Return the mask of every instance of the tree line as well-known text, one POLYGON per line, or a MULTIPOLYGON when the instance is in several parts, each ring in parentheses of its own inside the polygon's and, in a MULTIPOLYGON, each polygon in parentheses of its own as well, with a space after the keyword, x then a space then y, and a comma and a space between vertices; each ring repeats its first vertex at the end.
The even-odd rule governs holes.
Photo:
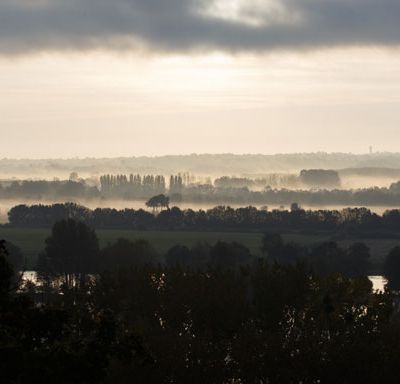
MULTIPOLYGON (((283 210, 277 210, 269 211, 253 207, 233 208, 226 206, 218 206, 212 209, 195 211, 191 209, 182 210, 176 207, 169 208, 155 214, 144 210, 127 209, 99 208, 92 210, 83 206, 72 203, 47 205, 19 205, 12 208, 8 213, 9 221, 8 225, 18 227, 50 227, 56 222, 63 219, 74 218, 96 228, 123 228, 139 230, 175 230, 218 231, 255 231, 259 232, 268 231, 310 231, 314 232, 323 231, 335 232, 344 234, 369 232, 374 236, 382 236, 396 235, 400 226, 400 210, 388 210, 383 215, 379 215, 366 208, 348 208, 341 210, 303 210, 293 203, 291 211, 283 210)), ((168 205, 167 199, 164 205, 168 205)))
POLYGON ((126 175, 108 175, 100 176, 100 191, 104 197, 126 199, 143 199, 151 195, 166 193, 166 184, 165 177, 160 175, 147 175, 143 176, 130 174, 128 178, 126 175))
POLYGON ((239 188, 231 186, 230 181, 223 182, 227 187, 216 187, 212 185, 190 185, 184 188, 178 196, 171 197, 171 201, 180 202, 180 201, 196 203, 233 204, 247 204, 283 206, 296 202, 303 205, 312 206, 330 206, 334 205, 351 206, 400 206, 400 183, 394 183, 388 188, 384 187, 380 188, 376 187, 357 189, 341 189, 337 188, 333 189, 292 189, 271 187, 268 185, 262 190, 252 190, 248 187, 243 187, 239 188))
POLYGON ((91 185, 84 181, 62 180, 47 181, 45 180, 24 180, 20 181, 4 182, 0 183, 0 198, 5 199, 19 199, 33 200, 50 199, 48 200, 75 198, 88 199, 101 197, 101 194, 97 186, 91 185))
POLYGON ((296 174, 285 174, 273 173, 265 176, 252 178, 248 177, 234 177, 224 176, 216 178, 213 183, 216 188, 229 189, 236 189, 247 188, 250 190, 263 190, 266 186, 270 186, 272 188, 299 188, 301 184, 300 179, 296 174))
POLYGON ((0 182, 0 198, 7 199, 22 198, 28 200, 53 199, 100 199, 147 200, 155 195, 168 193, 172 203, 238 204, 273 205, 277 206, 290 204, 294 202, 309 206, 339 205, 348 206, 400 206, 400 182, 394 183, 389 188, 342 189, 338 188, 332 189, 333 184, 341 182, 337 178, 337 172, 331 171, 308 170, 302 172, 300 178, 304 181, 294 189, 279 188, 271 184, 261 184, 268 179, 253 179, 224 177, 216 179, 214 183, 191 183, 189 174, 170 175, 168 183, 163 175, 104 175, 100 177, 98 186, 93 180, 75 179, 63 181, 32 181, 28 180, 7 182, 0 182))

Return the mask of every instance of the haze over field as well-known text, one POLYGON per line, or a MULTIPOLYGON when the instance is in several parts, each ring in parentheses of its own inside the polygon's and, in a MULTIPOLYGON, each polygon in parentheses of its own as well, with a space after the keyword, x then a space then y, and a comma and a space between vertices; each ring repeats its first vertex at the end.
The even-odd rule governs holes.
POLYGON ((156 157, 79 158, 61 159, 0 159, 0 178, 40 178, 51 179, 55 177, 68 178, 71 172, 77 172, 83 177, 98 176, 104 173, 158 173, 166 175, 182 172, 188 172, 203 176, 221 176, 230 175, 243 176, 250 175, 255 177, 273 173, 297 173, 304 169, 334 169, 339 171, 345 176, 352 177, 357 176, 375 178, 400 179, 400 153, 355 154, 343 153, 320 153, 302 153, 267 155, 201 154, 160 156, 156 157))
POLYGON ((399 199, 400 161, 398 131, 400 124, 400 29, 398 21, 400 6, 391 0, 383 0, 378 4, 372 0, 262 0, 98 0, 17 0, 0 3, 0 155, 0 198, 4 201, 3 220, 11 202, 73 201, 104 206, 104 200, 115 206, 143 204, 154 191, 175 194, 174 203, 208 206, 216 203, 238 205, 252 204, 278 206, 297 198, 304 206, 365 205, 373 207, 397 207, 399 199), (101 185, 100 176, 123 177, 169 177, 190 173, 182 190, 155 189, 112 182, 112 191, 101 185), (337 184, 302 183, 301 170, 332 170, 337 172, 337 184), (244 178, 231 184, 212 184, 220 177, 244 178), (323 188, 343 190, 336 196, 331 192, 306 192, 323 188), (306 191, 301 193, 284 197, 285 189, 306 191), (71 174, 77 184, 67 184, 71 174))

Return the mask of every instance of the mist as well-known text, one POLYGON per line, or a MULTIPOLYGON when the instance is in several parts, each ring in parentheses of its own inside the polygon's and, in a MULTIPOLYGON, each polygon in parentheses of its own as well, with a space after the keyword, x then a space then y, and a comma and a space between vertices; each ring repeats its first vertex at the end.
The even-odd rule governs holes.
POLYGON ((400 166, 400 153, 392 153, 358 154, 345 153, 301 153, 266 155, 203 154, 181 155, 176 155, 153 157, 88 158, 54 159, 23 159, 19 160, 7 159, 0 160, 0 176, 3 178, 22 177, 51 179, 55 177, 66 179, 73 171, 84 177, 97 176, 106 173, 156 173, 166 175, 187 172, 202 176, 219 176, 248 175, 259 176, 274 173, 297 173, 304 169, 334 169, 340 171, 345 175, 353 176, 357 174, 378 179, 383 177, 398 179, 400 166))
POLYGON ((0 0, 0 383, 171 383, 244 383, 400 383, 400 146, 400 0, 0 0))

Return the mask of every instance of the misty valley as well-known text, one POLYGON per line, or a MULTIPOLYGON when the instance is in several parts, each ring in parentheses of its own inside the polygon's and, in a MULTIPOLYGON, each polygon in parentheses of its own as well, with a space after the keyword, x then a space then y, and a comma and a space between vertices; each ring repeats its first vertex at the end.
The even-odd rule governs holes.
POLYGON ((0 0, 0 384, 400 384, 400 0, 0 0))
POLYGON ((291 204, 296 203, 305 209, 322 210, 338 210, 348 207, 367 207, 376 213, 383 214, 385 210, 400 207, 400 168, 383 167, 382 163, 400 167, 400 159, 383 154, 366 157, 331 156, 320 154, 295 158, 288 156, 263 157, 226 155, 223 159, 231 163, 234 176, 220 173, 211 164, 221 162, 221 157, 215 156, 181 157, 153 159, 147 160, 147 167, 144 158, 122 159, 116 162, 93 160, 83 168, 84 160, 80 166, 74 161, 22 161, 0 160, 0 219, 4 224, 7 220, 7 213, 12 206, 25 203, 34 204, 38 203, 45 204, 73 201, 91 208, 146 208, 145 203, 154 196, 162 194, 168 195, 170 205, 184 209, 207 210, 219 205, 228 205, 234 207, 254 206, 261 209, 280 210, 290 209, 291 204), (355 166, 336 170, 316 168, 294 170, 302 163, 315 166, 325 155, 325 162, 338 166, 355 166), (184 171, 166 174, 166 170, 175 165, 184 171), (23 175, 32 167, 39 174, 34 173, 28 178, 23 175), (99 174, 100 170, 105 168, 116 172, 99 174), (265 163, 271 167, 270 173, 265 170, 265 163), (38 176, 44 173, 47 175, 45 179, 38 176), (151 169, 156 173, 143 173, 151 169), (124 169, 130 173, 119 173, 124 169), (60 174, 69 175, 60 178, 60 174), (134 165, 138 166, 132 173, 134 165), (84 176, 76 171, 82 171, 84 176), (12 169, 15 173, 9 174, 12 169))
MULTIPOLYGON (((70 171, 67 178, 6 175, 0 181, 0 246, 1 351, 6 383, 33 381, 43 378, 45 382, 83 383, 132 382, 183 383, 201 378, 200 382, 292 383, 307 378, 304 382, 339 383, 343 374, 336 370, 338 365, 351 372, 359 361, 346 357, 355 354, 368 361, 368 367, 357 371, 357 380, 376 382, 382 375, 377 367, 396 366, 397 353, 383 354, 390 343, 400 342, 400 314, 398 307, 400 279, 400 173, 394 168, 369 167, 341 170, 314 168, 262 174, 257 167, 248 174, 196 174, 187 169, 167 175, 156 169, 156 173, 90 173, 83 177, 76 171, 76 163, 64 162, 65 171, 70 171), (24 359, 16 377, 7 369, 18 361, 17 356, 24 359), (49 359, 53 365, 43 373, 49 359)), ((397 369, 386 369, 384 376, 389 381, 398 377, 397 369)), ((21 169, 21 162, 10 163, 16 171, 21 169)))

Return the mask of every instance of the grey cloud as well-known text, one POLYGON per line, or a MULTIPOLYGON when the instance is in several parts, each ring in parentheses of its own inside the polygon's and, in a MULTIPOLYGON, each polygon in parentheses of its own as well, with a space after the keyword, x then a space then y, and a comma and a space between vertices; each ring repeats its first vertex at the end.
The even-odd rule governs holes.
POLYGON ((249 25, 238 20, 227 20, 206 15, 198 11, 208 8, 212 0, 0 0, 0 54, 27 53, 48 50, 79 50, 102 49, 129 50, 140 44, 153 50, 168 51, 189 51, 205 49, 214 49, 232 51, 265 51, 275 49, 294 49, 360 45, 400 45, 400 0, 279 0, 288 15, 287 20, 275 20, 273 15, 263 11, 259 16, 266 22, 257 26, 249 25), (290 15, 296 15, 295 22, 290 15))

